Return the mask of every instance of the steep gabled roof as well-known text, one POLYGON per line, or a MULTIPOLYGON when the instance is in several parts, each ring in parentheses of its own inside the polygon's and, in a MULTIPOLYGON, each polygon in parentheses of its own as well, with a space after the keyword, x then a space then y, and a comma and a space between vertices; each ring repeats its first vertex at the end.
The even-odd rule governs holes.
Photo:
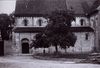
POLYGON ((98 6, 100 6, 100 0, 95 0, 95 1, 92 6, 91 9, 94 9, 92 10, 97 9, 98 6))
POLYGON ((66 10, 67 9, 66 2, 65 0, 17 0, 16 5, 15 14, 18 15, 27 15, 25 14, 32 15, 46 15, 52 12, 52 11, 59 10, 57 9, 62 10, 66 10))
POLYGON ((91 8, 95 2, 97 0, 17 0, 16 4, 15 15, 18 16, 32 16, 30 15, 35 16, 39 16, 43 15, 41 16, 49 14, 53 11, 58 10, 68 10, 66 9, 72 10, 76 13, 74 14, 80 15, 84 15, 89 12, 91 8))
POLYGON ((66 0, 67 4, 67 8, 73 10, 75 13, 76 14, 80 15, 81 13, 81 15, 86 13, 91 10, 88 10, 91 8, 93 4, 96 0, 66 0))

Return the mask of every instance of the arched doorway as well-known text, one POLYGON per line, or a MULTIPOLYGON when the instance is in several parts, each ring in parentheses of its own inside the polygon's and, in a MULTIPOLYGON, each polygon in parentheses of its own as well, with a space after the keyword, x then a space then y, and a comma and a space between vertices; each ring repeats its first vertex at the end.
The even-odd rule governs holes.
POLYGON ((25 39, 22 39, 21 43, 22 41, 22 54, 28 54, 29 52, 29 40, 27 38, 23 38, 25 39))

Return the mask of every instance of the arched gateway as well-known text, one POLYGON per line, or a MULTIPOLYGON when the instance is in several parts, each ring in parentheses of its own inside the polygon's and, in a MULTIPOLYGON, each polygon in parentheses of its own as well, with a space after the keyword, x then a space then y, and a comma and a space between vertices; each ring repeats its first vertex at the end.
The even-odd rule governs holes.
POLYGON ((26 38, 25 38, 21 40, 22 44, 22 54, 28 54, 29 52, 29 40, 26 38))

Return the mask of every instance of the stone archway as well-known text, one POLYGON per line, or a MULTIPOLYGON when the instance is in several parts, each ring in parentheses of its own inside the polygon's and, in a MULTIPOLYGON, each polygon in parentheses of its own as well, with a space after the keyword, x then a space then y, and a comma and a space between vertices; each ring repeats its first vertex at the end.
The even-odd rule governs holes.
POLYGON ((21 40, 22 44, 22 54, 28 54, 29 52, 29 40, 26 38, 25 38, 21 40))

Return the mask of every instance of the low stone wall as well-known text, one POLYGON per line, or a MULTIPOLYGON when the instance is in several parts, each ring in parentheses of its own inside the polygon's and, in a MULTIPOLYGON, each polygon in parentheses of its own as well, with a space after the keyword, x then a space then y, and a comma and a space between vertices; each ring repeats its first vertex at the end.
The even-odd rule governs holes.
POLYGON ((12 45, 12 41, 10 40, 6 41, 4 41, 4 55, 12 55, 13 53, 12 45))

